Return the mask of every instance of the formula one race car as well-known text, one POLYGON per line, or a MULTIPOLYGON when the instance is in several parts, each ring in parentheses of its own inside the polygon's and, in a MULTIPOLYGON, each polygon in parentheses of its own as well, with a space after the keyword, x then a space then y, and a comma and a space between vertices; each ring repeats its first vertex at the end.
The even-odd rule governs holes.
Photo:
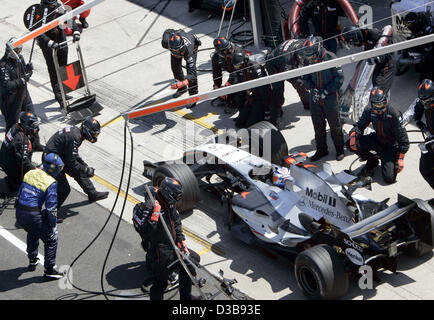
POLYGON ((428 203, 419 199, 410 200, 399 194, 397 203, 386 206, 387 199, 381 202, 372 201, 354 192, 364 183, 358 178, 344 172, 335 175, 326 163, 321 170, 315 166, 303 163, 306 157, 302 153, 287 155, 288 148, 282 134, 268 122, 261 122, 241 133, 228 134, 222 139, 195 148, 185 153, 181 161, 153 163, 144 160, 144 174, 156 187, 165 176, 176 177, 184 187, 184 196, 178 207, 180 212, 193 208, 199 199, 200 189, 217 191, 228 200, 231 230, 248 241, 255 239, 265 246, 283 254, 297 254, 295 265, 295 277, 305 296, 312 299, 337 299, 347 292, 351 276, 357 276, 360 266, 369 264, 374 270, 383 269, 397 271, 396 257, 402 253, 421 256, 432 251, 434 243, 434 210, 428 203))

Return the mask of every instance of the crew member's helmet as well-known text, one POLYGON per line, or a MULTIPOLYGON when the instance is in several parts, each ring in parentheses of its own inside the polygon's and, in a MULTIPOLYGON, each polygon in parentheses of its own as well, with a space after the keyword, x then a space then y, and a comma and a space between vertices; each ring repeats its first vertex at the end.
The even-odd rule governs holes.
POLYGON ((50 154, 44 154, 43 161, 43 170, 50 175, 54 177, 55 177, 60 174, 61 171, 63 170, 64 164, 61 158, 57 154, 53 153, 48 153, 50 154))
POLYGON ((311 64, 315 63, 320 62, 320 58, 322 53, 323 48, 322 43, 322 38, 314 36, 309 36, 305 41, 303 45, 302 52, 302 54, 307 64, 311 64))
POLYGON ((419 30, 420 29, 418 15, 414 12, 409 12, 404 18, 404 24, 408 29, 414 33, 417 33, 419 30))
POLYGON ((419 86, 418 92, 418 96, 421 102, 424 106, 426 108, 433 107, 434 109, 434 85, 431 79, 426 79, 422 81, 422 82, 419 86))
POLYGON ((39 131, 39 126, 40 122, 37 116, 31 112, 21 112, 19 116, 18 124, 23 130, 26 135, 34 135, 38 133, 39 131))
POLYGON ((24 45, 20 45, 16 47, 11 50, 11 49, 10 45, 18 39, 14 37, 13 37, 9 39, 6 45, 6 52, 9 58, 16 59, 18 54, 19 55, 22 52, 23 46, 24 45), (15 54, 11 51, 13 51, 17 54, 15 54))
POLYGON ((101 127, 99 122, 95 119, 89 116, 85 120, 82 124, 81 127, 81 132, 83 137, 87 140, 92 143, 95 143, 97 140, 97 138, 100 133, 101 127))
POLYGON ((358 47, 362 46, 363 42, 363 36, 361 31, 359 27, 353 26, 346 26, 348 27, 344 27, 342 34, 342 38, 345 43, 350 47, 354 46, 358 47))
POLYGON ((173 205, 182 198, 183 192, 182 186, 178 180, 174 178, 169 177, 165 177, 162 181, 159 187, 158 192, 159 194, 167 204, 172 205, 173 205))
POLYGON ((231 62, 234 68, 238 70, 246 66, 249 61, 249 57, 245 52, 241 51, 242 52, 237 52, 233 54, 231 58, 231 62))
POLYGON ((382 89, 377 88, 379 87, 374 87, 370 94, 370 98, 371 110, 375 113, 380 115, 382 114, 386 111, 387 105, 387 96, 382 89))
POLYGON ((231 54, 232 54, 233 50, 232 44, 229 40, 224 37, 218 37, 214 39, 213 44, 216 51, 218 55, 222 57, 226 57, 231 54))
POLYGON ((183 55, 185 49, 185 45, 184 41, 182 37, 176 34, 172 34, 172 35, 169 40, 169 47, 172 54, 176 56, 180 56, 183 55))

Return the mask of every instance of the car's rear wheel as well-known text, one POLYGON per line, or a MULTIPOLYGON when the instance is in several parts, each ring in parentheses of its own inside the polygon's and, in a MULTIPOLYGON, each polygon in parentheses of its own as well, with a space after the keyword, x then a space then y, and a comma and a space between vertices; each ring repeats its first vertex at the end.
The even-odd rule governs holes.
POLYGON ((182 199, 178 202, 176 206, 179 212, 183 212, 185 211, 192 210, 195 206, 199 199, 200 193, 198 182, 194 174, 190 168, 185 164, 181 163, 179 164, 175 164, 169 165, 165 164, 157 168, 154 173, 152 179, 152 185, 158 187, 163 179, 166 177, 171 177, 177 179, 181 183, 183 190, 183 194, 182 199))
POLYGON ((257 155, 269 161, 274 164, 280 164, 283 162, 283 158, 288 155, 288 147, 285 139, 281 133, 274 125, 267 121, 261 121, 248 128, 250 135, 250 152, 255 155, 257 155))
POLYGON ((348 291, 349 285, 349 280, 348 273, 345 271, 344 260, 332 247, 323 244, 312 247, 300 253, 297 257, 295 263, 295 274, 298 285, 307 298, 316 300, 323 299, 336 299, 342 296, 348 291))

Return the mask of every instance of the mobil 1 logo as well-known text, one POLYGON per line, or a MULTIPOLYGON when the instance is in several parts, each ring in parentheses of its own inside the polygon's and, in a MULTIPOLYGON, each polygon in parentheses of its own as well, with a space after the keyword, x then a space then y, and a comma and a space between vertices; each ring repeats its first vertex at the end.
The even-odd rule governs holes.
POLYGON ((313 189, 306 188, 306 196, 311 198, 315 200, 323 203, 332 207, 336 207, 336 198, 320 192, 321 191, 314 192, 313 189))

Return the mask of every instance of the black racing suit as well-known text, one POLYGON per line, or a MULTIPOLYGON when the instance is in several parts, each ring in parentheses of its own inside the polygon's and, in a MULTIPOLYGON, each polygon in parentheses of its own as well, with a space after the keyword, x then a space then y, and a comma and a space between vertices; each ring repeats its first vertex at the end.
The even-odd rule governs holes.
MULTIPOLYGON (((395 71, 395 60, 393 54, 389 53, 375 58, 374 60, 376 65, 372 77, 372 81, 373 87, 377 87, 381 89, 387 94, 390 89, 393 82, 395 71)), ((375 28, 371 29, 362 29, 363 41, 365 50, 370 50, 374 48, 384 47, 385 46, 392 43, 393 34, 392 36, 393 29, 391 28, 386 28, 381 31, 381 30, 375 28)))
MULTIPOLYGON (((230 74, 236 71, 231 62, 232 55, 227 55, 229 56, 222 57, 215 51, 211 58, 214 88, 218 88, 222 87, 223 78, 222 73, 223 70, 228 72, 230 76, 230 74)), ((234 93, 227 96, 225 101, 229 107, 235 108, 237 99, 236 97, 238 93, 234 93)), ((245 51, 243 49, 233 44, 233 53, 237 53, 245 51)))
MULTIPOLYGON (((434 138, 434 103, 431 104, 429 108, 425 109, 421 102, 419 100, 415 107, 414 119, 417 125, 420 129, 424 131, 428 131, 431 136, 430 139, 434 138), (425 115, 425 123, 422 122, 423 115, 425 115)), ((434 143, 431 143, 427 149, 429 153, 422 153, 421 156, 419 166, 419 170, 422 175, 426 181, 430 184, 431 188, 434 189, 434 143)))
MULTIPOLYGON (((247 128, 265 119, 265 112, 270 111, 269 106, 271 101, 272 89, 270 84, 262 86, 256 87, 243 92, 242 94, 237 95, 237 104, 239 108, 239 114, 235 121, 236 126, 240 128, 247 128)), ((266 72, 263 66, 249 61, 242 69, 232 73, 228 81, 230 84, 239 83, 256 79, 267 76, 266 72)))
MULTIPOLYGON (((431 43, 429 43, 424 45, 409 49, 412 50, 416 50, 420 52, 424 55, 423 61, 421 64, 420 72, 421 72, 419 81, 426 79, 434 80, 434 45, 431 43)), ((432 34, 434 33, 434 21, 430 17, 430 12, 418 12, 416 22, 410 29, 413 34, 410 38, 420 37, 432 34)))
MULTIPOLYGON (((58 82, 55 66, 53 58, 53 49, 48 46, 50 39, 56 43, 61 43, 66 41, 66 36, 63 29, 62 30, 59 26, 52 29, 37 37, 38 44, 41 49, 46 62, 51 84, 53 92, 57 101, 61 103, 62 99, 60 85, 58 82)), ((57 56, 59 67, 67 66, 68 54, 68 48, 66 45, 61 48, 57 48, 57 56)), ((55 8, 47 7, 48 11, 48 15, 52 13, 53 20, 59 17, 64 13, 57 12, 51 13, 62 5, 58 3, 55 8)), ((78 31, 78 28, 75 22, 72 19, 72 26, 73 31, 78 31)))
POLYGON ((7 133, 0 148, 0 165, 6 174, 6 181, 10 190, 14 192, 18 190, 23 180, 23 176, 29 171, 35 168, 31 161, 33 152, 32 145, 30 141, 18 124, 15 124, 7 133))
MULTIPOLYGON (((310 92, 310 105, 311 115, 315 133, 316 147, 318 152, 327 152, 326 123, 326 119, 329 124, 331 135, 337 154, 343 153, 344 141, 342 127, 339 118, 339 112, 338 108, 339 94, 340 89, 344 80, 343 70, 339 67, 328 69, 318 72, 302 76, 305 86, 310 92), (324 99, 317 99, 316 96, 323 94, 324 99)), ((336 58, 336 55, 323 49, 319 61, 322 62, 336 58)))
MULTIPOLYGON (((32 72, 26 64, 24 58, 19 54, 20 61, 10 58, 9 59, 6 53, 0 61, 0 89, 1 94, 0 101, 1 112, 5 118, 6 124, 5 134, 12 128, 12 126, 18 122, 20 112, 25 111, 35 113, 33 104, 30 95, 26 86, 21 79, 24 78, 26 73, 31 75, 32 72)), ((33 146, 40 145, 40 140, 38 132, 37 134, 31 137, 33 146)))
MULTIPOLYGON (((179 30, 175 33, 184 39, 185 49, 181 55, 175 55, 171 52, 171 68, 175 79, 179 81, 188 80, 188 90, 190 95, 198 94, 197 68, 196 70, 197 52, 199 44, 200 46, 200 41, 193 35, 188 34, 182 30, 179 30), (182 67, 182 59, 186 60, 186 71, 187 75, 185 77, 182 67)), ((182 87, 181 91, 185 91, 186 89, 182 87)))
POLYGON ((400 153, 405 154, 409 148, 409 141, 407 133, 401 122, 399 113, 393 108, 388 105, 386 111, 381 116, 371 111, 371 107, 365 108, 359 120, 351 131, 350 134, 354 131, 358 134, 358 145, 355 153, 363 160, 367 160, 366 168, 370 170, 374 169, 378 164, 378 156, 381 160, 381 165, 383 178, 386 183, 391 183, 395 182, 397 172, 396 163, 400 153), (371 123, 375 132, 367 135, 363 135, 363 131, 370 125, 371 123), (377 153, 377 157, 369 151, 373 150, 377 153))
MULTIPOLYGON (((150 300, 163 300, 164 292, 167 287, 170 273, 168 266, 177 260, 177 256, 169 239, 160 220, 157 222, 150 220, 153 209, 153 205, 147 193, 145 193, 145 201, 135 206, 133 216, 133 225, 141 237, 143 249, 147 252, 146 257, 146 264, 151 271, 154 277, 152 286, 150 290, 150 300)), ((182 228, 181 218, 174 205, 169 206, 161 198, 158 193, 153 192, 153 196, 158 200, 161 206, 161 214, 159 219, 164 219, 176 244, 185 240, 182 228)), ((192 281, 183 267, 179 263, 171 268, 172 271, 175 268, 179 269, 179 291, 181 300, 191 300, 192 281)), ((189 249, 190 253, 190 258, 199 262, 200 258, 198 254, 189 249)), ((192 275, 196 275, 194 268, 186 262, 192 275)))
MULTIPOLYGON (((224 57, 220 56, 217 52, 214 52, 211 58, 212 65, 212 69, 214 85, 216 88, 220 88, 222 85, 222 71, 226 71, 230 74, 234 72, 235 70, 231 62, 232 54, 229 55, 224 57)), ((244 52, 244 50, 236 45, 232 45, 233 50, 233 54, 244 52)))
POLYGON ((313 0, 309 2, 301 9, 298 22, 300 26, 301 36, 305 38, 312 34, 309 29, 308 22, 311 18, 314 29, 313 35, 320 36, 325 40, 324 46, 327 50, 336 54, 338 44, 337 35, 341 33, 338 29, 338 16, 346 16, 344 11, 338 3, 334 0, 329 0, 327 5, 316 5, 313 0))
POLYGON ((64 170, 55 178, 58 182, 58 207, 60 207, 69 195, 71 189, 66 177, 66 174, 74 178, 86 194, 89 196, 96 194, 95 188, 91 180, 86 174, 86 169, 88 166, 78 154, 78 149, 83 141, 80 129, 74 126, 70 126, 56 132, 48 141, 44 150, 44 154, 54 153, 58 154, 64 163, 64 170))
MULTIPOLYGON (((296 55, 296 49, 305 41, 301 39, 293 39, 289 40, 286 40, 270 53, 266 56, 266 67, 269 75, 275 74, 291 70, 299 67, 298 61, 296 55)), ((278 116, 280 116, 281 108, 284 103, 284 81, 272 83, 273 93, 270 110, 270 120, 274 125, 278 116)), ((305 109, 309 109, 309 95, 302 81, 296 81, 301 79, 299 78, 293 78, 288 80, 296 90, 300 97, 305 109)))

